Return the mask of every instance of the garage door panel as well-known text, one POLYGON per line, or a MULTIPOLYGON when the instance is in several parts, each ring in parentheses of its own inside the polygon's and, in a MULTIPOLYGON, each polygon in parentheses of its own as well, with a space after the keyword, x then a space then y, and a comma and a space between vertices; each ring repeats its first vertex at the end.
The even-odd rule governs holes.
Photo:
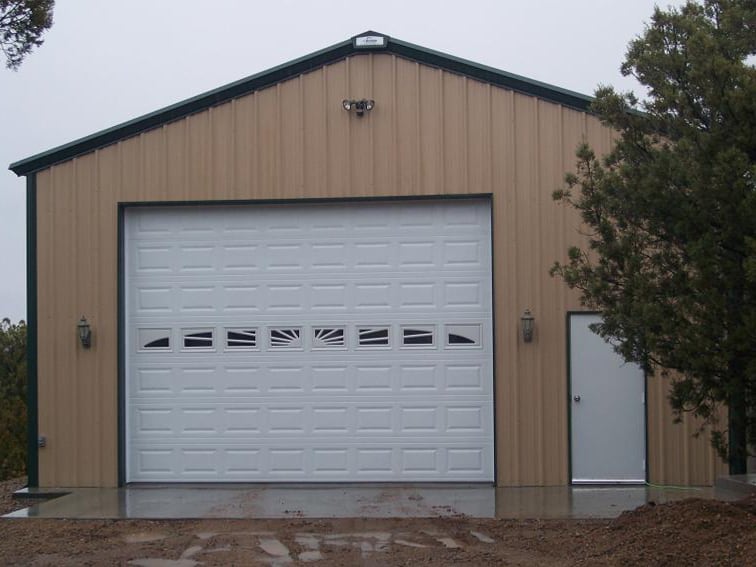
POLYGON ((490 294, 490 285, 479 277, 430 279, 427 274, 407 275, 401 278, 385 276, 370 277, 369 281, 358 280, 352 275, 337 279, 330 278, 296 284, 289 280, 267 281, 255 276, 253 284, 247 279, 232 278, 224 282, 219 276, 213 285, 198 285, 195 280, 172 280, 165 277, 163 285, 154 285, 154 279, 136 280, 130 314, 134 317, 150 317, 156 314, 198 316, 215 315, 245 318, 250 315, 275 316, 313 311, 324 314, 340 314, 352 309, 355 315, 395 311, 399 313, 413 313, 445 309, 450 313, 486 313, 488 309, 486 299, 490 294))
POLYGON ((426 393, 434 392, 439 389, 439 382, 437 378, 438 366, 434 364, 405 364, 400 366, 399 378, 400 382, 399 387, 400 393, 404 393, 417 392, 421 390, 426 393))
POLYGON ((127 407, 127 479, 131 481, 206 481, 493 480, 493 397, 490 208, 486 201, 326 204, 322 205, 142 208, 126 211, 127 407))
POLYGON ((439 287, 436 282, 430 281, 405 281, 399 283, 399 288, 398 309, 404 311, 410 311, 415 312, 419 310, 423 311, 436 309, 439 301, 439 287))
POLYGON ((247 434, 258 436, 282 437, 305 434, 312 439, 319 437, 349 441, 363 437, 444 438, 479 436, 490 436, 490 404, 476 401, 441 401, 437 402, 407 401, 398 403, 390 399, 371 401, 344 400, 339 403, 330 400, 314 401, 292 400, 274 402, 267 398, 239 402, 221 398, 198 402, 175 403, 172 399, 148 403, 134 402, 130 412, 132 427, 131 441, 138 445, 141 441, 172 438, 176 440, 199 437, 247 434))
POLYGON ((343 273, 347 268, 346 260, 347 256, 347 244, 342 241, 325 241, 323 242, 314 242, 310 245, 309 256, 309 261, 311 270, 316 273, 331 272, 343 273))
POLYGON ((218 255, 224 273, 232 275, 241 274, 253 274, 262 270, 260 263, 262 259, 259 252, 261 245, 245 241, 235 244, 230 243, 219 246, 218 255))
POLYGON ((489 458, 484 447, 463 447, 461 448, 451 448, 447 449, 447 474, 474 475, 480 474, 487 468, 489 458))
POLYGON ((157 274, 167 275, 175 272, 176 268, 174 264, 176 256, 173 246, 159 245, 148 243, 144 243, 138 247, 133 248, 133 252, 129 259, 129 272, 135 276, 149 277, 150 275, 157 274))
POLYGON ((134 368, 129 392, 131 399, 153 399, 167 396, 178 400, 210 396, 218 397, 229 396, 235 398, 262 396, 273 399, 277 396, 289 398, 298 394, 306 395, 307 399, 325 398, 374 399, 378 396, 407 397, 417 396, 432 401, 446 397, 453 399, 471 395, 481 400, 489 400, 492 389, 489 379, 491 369, 490 364, 483 364, 472 358, 448 363, 389 363, 378 361, 361 363, 336 360, 325 364, 290 365, 260 361, 257 365, 207 365, 198 360, 197 367, 182 361, 174 366, 164 362, 161 366, 142 363, 134 368))
POLYGON ((328 406, 323 407, 313 407, 311 419, 312 427, 312 433, 317 435, 326 434, 340 434, 344 435, 349 434, 352 417, 350 414, 350 407, 328 406))
POLYGON ((447 280, 443 282, 443 302, 441 307, 448 310, 461 310, 468 314, 472 311, 484 309, 484 302, 489 295, 485 282, 475 279, 469 279, 465 280, 447 280))
POLYGON ((351 285, 353 292, 353 302, 351 306, 355 312, 359 312, 386 313, 390 311, 394 302, 393 286, 391 281, 384 280, 382 281, 381 280, 360 283, 354 283, 351 285))
POLYGON ((267 447, 194 445, 181 448, 157 447, 141 450, 132 456, 141 479, 148 482, 164 482, 177 479, 185 482, 251 481, 271 480, 308 482, 313 481, 340 481, 347 475, 353 479, 363 481, 460 481, 476 475, 482 475, 491 464, 484 446, 467 444, 442 446, 419 444, 402 446, 372 445, 333 446, 326 444, 304 447, 282 443, 267 447))
POLYGON ((491 369, 486 367, 489 365, 480 364, 473 361, 467 363, 454 361, 456 362, 445 365, 444 369, 445 379, 444 384, 447 392, 458 393, 491 393, 491 385, 488 379, 491 369))
POLYGON ((175 311, 174 304, 174 296, 171 286, 164 285, 160 286, 146 285, 135 290, 135 299, 133 303, 134 309, 136 314, 147 316, 161 314, 169 314, 175 311))
POLYGON ((344 394, 349 392, 349 385, 350 375, 348 372, 349 367, 345 365, 330 364, 322 366, 311 366, 310 377, 312 381, 312 392, 316 394, 331 395, 344 394))
POLYGON ((220 286, 221 297, 218 305, 221 312, 227 315, 238 315, 242 316, 244 321, 248 321, 248 316, 260 313, 262 309, 263 302, 261 296, 264 290, 261 286, 249 284, 232 284, 220 286))
POLYGON ((181 313, 197 315, 206 314, 214 314, 218 312, 218 308, 215 301, 216 295, 216 286, 208 285, 185 284, 176 286, 174 295, 177 296, 177 311, 181 313))
POLYGON ((442 265, 447 269, 478 270, 485 270, 487 246, 483 246, 481 242, 477 239, 447 239, 443 241, 442 260, 442 265))
POLYGON ((219 268, 218 256, 216 254, 216 247, 205 243, 199 244, 180 244, 177 248, 177 273, 184 275, 189 275, 215 273, 219 268))
POLYGON ((393 365, 384 363, 375 363, 371 364, 366 363, 355 365, 353 374, 355 377, 354 390, 359 393, 369 394, 384 393, 391 393, 395 388, 395 384, 394 379, 396 375, 393 365))
POLYGON ((485 271, 489 256, 489 243, 473 238, 439 236, 428 239, 421 239, 391 235, 381 239, 341 238, 330 241, 290 241, 271 244, 264 240, 231 242, 210 244, 199 241, 191 243, 180 241, 157 244, 150 240, 134 242, 129 257, 130 273, 137 277, 148 277, 158 274, 177 278, 212 272, 214 276, 229 277, 256 274, 274 278, 279 273, 311 271, 315 274, 344 274, 346 269, 352 275, 422 271, 430 267, 442 273, 485 271))
POLYGON ((404 203, 337 204, 332 203, 282 206, 216 207, 202 207, 200 214, 167 216, 165 207, 141 208, 125 231, 131 240, 150 239, 190 239, 201 236, 203 240, 210 238, 214 240, 257 239, 269 231, 279 238, 315 235, 333 237, 343 235, 347 237, 362 234, 394 234, 409 235, 442 233, 449 234, 490 232, 490 206, 479 200, 459 201, 453 202, 447 201, 404 203), (262 213, 250 215, 250 208, 262 213))
POLYGON ((283 283, 276 283, 265 286, 267 293, 267 300, 266 311, 271 314, 290 313, 299 313, 305 311, 305 297, 306 289, 303 284, 283 283))

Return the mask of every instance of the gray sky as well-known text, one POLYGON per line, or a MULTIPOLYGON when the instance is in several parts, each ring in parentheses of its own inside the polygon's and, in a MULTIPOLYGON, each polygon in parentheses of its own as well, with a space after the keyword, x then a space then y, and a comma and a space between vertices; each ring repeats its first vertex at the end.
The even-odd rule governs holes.
POLYGON ((622 90, 637 89, 633 81, 622 77, 618 70, 628 42, 641 31, 653 12, 654 0, 382 0, 378 1, 306 0, 58 0, 52 28, 45 37, 45 44, 26 59, 17 73, 0 68, 0 279, 0 318, 8 317, 15 321, 25 317, 25 180, 6 170, 8 164, 331 45, 370 29, 416 44, 590 95, 598 84, 610 84, 622 90))

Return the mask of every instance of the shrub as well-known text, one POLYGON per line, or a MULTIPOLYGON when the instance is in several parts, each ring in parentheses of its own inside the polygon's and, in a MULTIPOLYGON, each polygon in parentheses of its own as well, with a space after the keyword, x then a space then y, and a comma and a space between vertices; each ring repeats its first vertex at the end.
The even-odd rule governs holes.
POLYGON ((26 394, 27 385, 26 346, 27 326, 22 320, 16 325, 6 318, 0 322, 0 480, 21 476, 26 473, 27 419, 26 394))

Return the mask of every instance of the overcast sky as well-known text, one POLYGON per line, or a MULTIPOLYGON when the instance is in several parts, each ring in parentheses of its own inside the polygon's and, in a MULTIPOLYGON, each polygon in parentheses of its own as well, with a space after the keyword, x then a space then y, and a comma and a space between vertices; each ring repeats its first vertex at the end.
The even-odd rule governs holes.
POLYGON ((371 1, 313 0, 57 0, 53 28, 46 34, 44 45, 29 56, 17 72, 0 69, 0 267, 0 316, 16 321, 25 317, 25 181, 5 169, 10 163, 337 43, 369 29, 406 41, 590 95, 598 84, 611 84, 623 90, 637 89, 631 79, 623 78, 618 71, 629 40, 641 33, 653 10, 654 0, 389 0, 371 1))

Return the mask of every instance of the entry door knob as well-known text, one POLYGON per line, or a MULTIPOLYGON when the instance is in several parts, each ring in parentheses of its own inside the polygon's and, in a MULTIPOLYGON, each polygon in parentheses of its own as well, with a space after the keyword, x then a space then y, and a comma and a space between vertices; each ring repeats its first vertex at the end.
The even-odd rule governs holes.
POLYGON ((579 395, 575 395, 573 398, 573 400, 577 403, 579 403, 581 400, 581 396, 579 395))

